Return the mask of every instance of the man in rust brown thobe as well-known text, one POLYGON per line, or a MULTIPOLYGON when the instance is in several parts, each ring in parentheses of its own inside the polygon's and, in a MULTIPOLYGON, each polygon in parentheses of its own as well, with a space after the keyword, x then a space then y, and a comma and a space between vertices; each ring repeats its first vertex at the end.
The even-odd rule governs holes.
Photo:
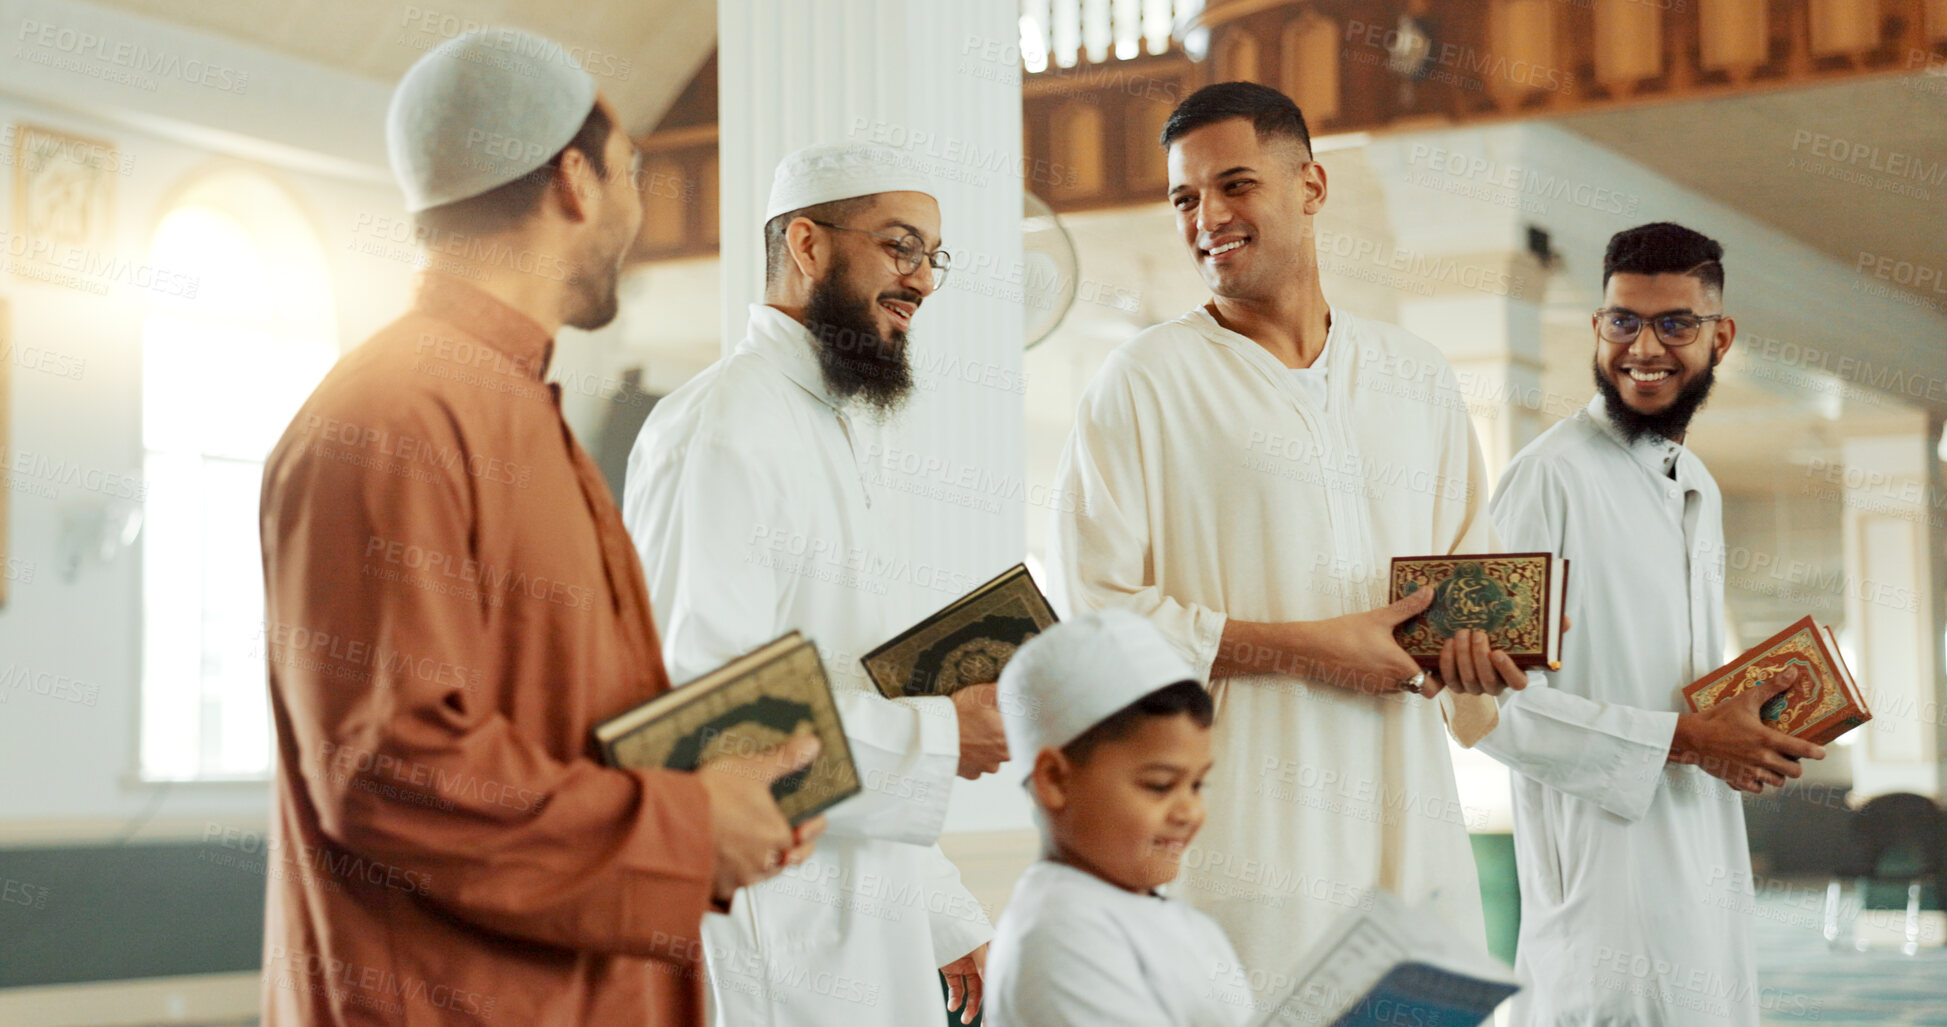
POLYGON ((771 757, 720 761, 695 774, 613 770, 593 759, 591 726, 668 688, 638 560, 604 482, 560 416, 558 387, 542 382, 559 326, 596 327, 614 317, 616 271, 642 215, 629 171, 632 147, 588 78, 557 46, 525 34, 493 29, 456 38, 424 57, 402 81, 389 118, 393 163, 427 250, 453 258, 420 278, 410 311, 342 358, 299 412, 266 463, 261 515, 271 696, 278 748, 264 969, 266 1025, 488 1024, 701 1024, 701 915, 806 853, 817 823, 794 834, 769 796, 769 779, 810 759, 808 746, 771 757), (507 134, 484 165, 470 137, 483 116, 507 134))

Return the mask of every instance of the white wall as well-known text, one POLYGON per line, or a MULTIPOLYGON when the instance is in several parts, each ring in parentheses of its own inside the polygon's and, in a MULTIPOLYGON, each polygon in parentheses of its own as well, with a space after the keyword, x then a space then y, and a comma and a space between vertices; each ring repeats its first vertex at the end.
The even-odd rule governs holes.
MULTIPOLYGON (((384 218, 403 218, 401 203, 382 166, 384 105, 390 88, 122 13, 71 3, 0 3, 0 36, 7 46, 69 59, 56 67, 14 57, 0 66, 0 125, 27 124, 110 142, 124 158, 113 201, 110 256, 140 262, 173 194, 204 169, 247 163, 283 186, 314 224, 331 269, 341 349, 354 344, 403 309, 411 268, 393 255, 373 256, 353 249, 384 218), (127 84, 97 77, 118 65, 89 56, 80 34, 141 49, 177 74, 127 84), (199 73, 232 90, 190 80, 199 73)), ((0 675, 52 673, 93 688, 94 703, 65 701, 22 686, 0 695, 0 842, 116 837, 141 825, 196 836, 213 820, 261 820, 268 805, 264 784, 151 786, 136 782, 141 545, 69 583, 59 573, 56 551, 61 506, 97 497, 81 485, 46 483, 29 467, 11 495, 7 551, 17 572, 0 619, 0 675)), ((15 353, 53 351, 70 377, 12 364, 9 463, 47 467, 21 453, 107 474, 139 475, 141 460, 140 331, 150 292, 124 281, 111 281, 105 295, 9 274, 0 275, 15 353)), ((15 240, 14 210, 0 203, 0 227, 15 240)))

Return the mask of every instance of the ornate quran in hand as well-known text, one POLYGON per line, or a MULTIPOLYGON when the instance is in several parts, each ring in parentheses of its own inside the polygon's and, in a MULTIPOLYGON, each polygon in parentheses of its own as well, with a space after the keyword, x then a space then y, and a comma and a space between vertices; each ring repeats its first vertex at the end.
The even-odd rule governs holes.
POLYGON ((822 746, 812 765, 772 782, 771 790, 785 816, 795 825, 862 790, 817 648, 794 631, 691 681, 597 725, 593 732, 606 760, 617 767, 692 771, 716 757, 757 755, 803 733, 817 735, 822 746))
POLYGON ((1872 718, 1829 629, 1806 616, 1682 690, 1691 712, 1702 712, 1752 687, 1789 678, 1789 688, 1760 707, 1760 717, 1774 728, 1822 746, 1872 718))
POLYGON ((1002 667, 1019 647, 1058 620, 1024 564, 1017 564, 864 656, 861 664, 877 688, 889 698, 948 695, 963 687, 997 681, 1002 667))
POLYGON ((1519 668, 1559 669, 1568 561, 1540 552, 1454 556, 1396 557, 1391 562, 1390 600, 1395 602, 1424 588, 1434 588, 1435 598, 1427 610, 1395 627, 1395 639, 1423 669, 1437 672, 1442 645, 1461 628, 1487 631, 1491 648, 1506 652, 1519 668))

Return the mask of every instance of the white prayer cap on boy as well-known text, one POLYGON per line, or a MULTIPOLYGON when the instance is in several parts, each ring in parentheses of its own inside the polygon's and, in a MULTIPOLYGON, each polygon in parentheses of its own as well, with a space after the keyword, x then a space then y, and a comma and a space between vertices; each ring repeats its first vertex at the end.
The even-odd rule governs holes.
POLYGON ((1061 748, 1103 720, 1154 691, 1181 682, 1199 683, 1190 666, 1150 620, 1123 608, 1092 611, 1055 625, 1026 643, 1008 661, 1000 674, 998 697, 1011 759, 1021 761, 1024 777, 1031 771, 1035 755, 1043 748, 1061 748))
POLYGON ((818 204, 893 191, 914 191, 936 196, 934 182, 915 165, 914 157, 886 147, 863 143, 809 145, 786 156, 777 166, 763 219, 767 223, 779 215, 818 204))
POLYGON ((406 197, 408 211, 414 212, 479 195, 540 168, 573 138, 596 103, 595 81, 560 44, 517 28, 477 28, 438 45, 413 64, 394 91, 387 114, 387 143, 391 168, 406 197))

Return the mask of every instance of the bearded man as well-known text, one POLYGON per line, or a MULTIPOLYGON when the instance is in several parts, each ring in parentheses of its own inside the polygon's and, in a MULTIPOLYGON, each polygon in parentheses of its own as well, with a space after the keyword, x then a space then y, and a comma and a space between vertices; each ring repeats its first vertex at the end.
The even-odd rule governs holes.
POLYGON ((1526 672, 1488 654, 1477 632, 1460 631, 1443 657, 1442 679, 1468 685, 1501 678, 1504 684, 1500 724, 1480 747, 1510 767, 1522 914, 1516 966, 1526 985, 1514 1001, 1512 1022, 1519 1025, 1757 1025, 1761 1012, 1751 928, 1753 882, 1739 791, 1757 792, 1801 775, 1799 759, 1823 757, 1824 749, 1765 725, 1759 706, 1791 684, 1784 676, 1702 713, 1685 712, 1681 689, 1722 662, 1725 646, 1722 498, 1709 470, 1683 442, 1737 333, 1724 302, 1723 246, 1680 224, 1653 223, 1616 233, 1604 254, 1604 306, 1593 315, 1595 397, 1586 408, 1544 432, 1511 461, 1490 507, 1503 544, 1513 551, 1547 551, 1572 560, 1566 611, 1572 619, 1559 672, 1526 672))
POLYGON ((593 79, 559 43, 511 28, 484 28, 463 34, 420 57, 397 86, 386 120, 390 159, 425 255, 444 263, 419 277, 410 308, 340 359, 299 411, 265 463, 260 515, 270 702, 278 753, 271 811, 271 848, 291 861, 271 869, 265 921, 262 1023, 276 1027, 416 1025, 703 1023, 698 941, 704 912, 804 856, 818 821, 790 827, 767 786, 811 760, 816 747, 792 741, 778 758, 734 755, 691 773, 605 767, 592 758, 592 726, 669 690, 638 561, 606 484, 564 421, 547 373, 560 327, 598 328, 615 317, 617 272, 644 215, 633 169, 639 156, 593 79), (490 135, 520 142, 483 155, 476 143, 490 135), (541 274, 516 255, 543 256, 541 274))
POLYGON ((735 1025, 912 1025, 941 1019, 937 967, 948 975, 949 1003, 970 1020, 980 1005, 980 967, 993 929, 937 845, 955 773, 970 778, 998 769, 1007 752, 991 683, 963 689, 951 696, 886 700, 866 681, 857 658, 931 611, 902 608, 872 569, 897 564, 886 498, 866 470, 874 439, 914 386, 906 350, 913 317, 944 276, 950 258, 940 249, 940 209, 925 178, 903 168, 900 154, 867 145, 834 145, 799 150, 780 163, 766 211, 766 302, 751 307, 748 336, 736 350, 656 405, 630 457, 623 508, 643 561, 672 677, 682 682, 795 628, 820 647, 864 792, 832 808, 819 854, 766 889, 745 889, 725 916, 706 917, 706 961, 720 1023, 735 1025))

